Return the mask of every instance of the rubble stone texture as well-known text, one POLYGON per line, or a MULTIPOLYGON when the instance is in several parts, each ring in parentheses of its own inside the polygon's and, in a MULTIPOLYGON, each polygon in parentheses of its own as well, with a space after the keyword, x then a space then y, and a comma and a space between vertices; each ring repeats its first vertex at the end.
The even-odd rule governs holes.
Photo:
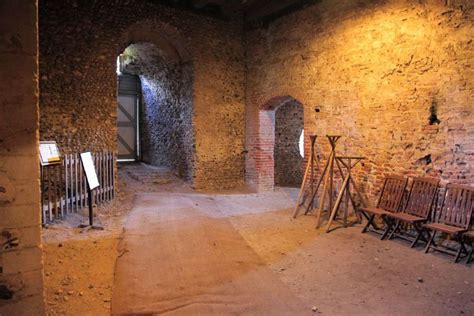
MULTIPOLYGON (((182 148, 186 156, 182 174, 190 178, 198 189, 235 187, 243 183, 245 172, 248 183, 260 190, 272 190, 274 185, 275 109, 292 98, 304 106, 304 129, 307 136, 313 133, 318 135, 317 153, 327 157, 329 147, 324 135, 339 134, 338 153, 366 156, 356 175, 364 192, 375 196, 385 175, 392 174, 440 176, 444 182, 474 183, 473 161, 474 153, 474 102, 473 41, 474 3, 470 0, 397 0, 321 1, 317 4, 278 19, 259 28, 244 30, 241 20, 225 21, 164 7, 152 2, 134 0, 112 1, 40 0, 38 32, 37 1, 2 0, 0 4, 0 232, 0 315, 43 314, 43 294, 38 154, 38 83, 39 79, 40 127, 41 139, 58 141, 64 153, 88 150, 116 150, 117 89, 116 56, 132 43, 150 43, 159 48, 168 64, 160 75, 178 77, 185 82, 192 82, 192 89, 176 93, 170 88, 161 101, 184 96, 180 129, 189 126, 187 100, 192 97, 192 127, 178 137, 190 147, 182 148), (175 71, 167 67, 171 64, 181 65, 175 71)), ((158 90, 158 83, 145 92, 145 104, 155 110, 147 94, 158 90)), ((149 155, 150 162, 162 163, 161 158, 149 155)), ((149 116, 148 124, 154 125, 159 123, 149 116)), ((309 145, 306 137, 306 158, 309 145)))
POLYGON ((274 177, 276 186, 293 187, 299 187, 303 178, 304 168, 304 160, 299 151, 299 142, 301 133, 303 129, 303 106, 297 102, 291 101, 282 105, 275 110, 275 131, 274 164, 274 177))
POLYGON ((40 48, 40 134, 42 139, 57 141, 64 152, 91 150, 116 150, 116 105, 117 91, 116 58, 129 44, 143 42, 153 43, 167 54, 167 60, 174 60, 178 63, 189 63, 193 73, 193 85, 192 94, 193 102, 192 131, 187 131, 186 139, 192 134, 195 143, 192 176, 193 185, 198 189, 227 188, 242 185, 244 181, 244 138, 245 120, 244 89, 245 71, 242 25, 240 21, 223 21, 142 1, 109 2, 99 1, 81 2, 75 1, 45 0, 39 2, 40 48))
POLYGON ((20 1, 8 0, 0 2, 0 83, 0 156, 0 315, 39 315, 44 314, 42 255, 39 182, 38 133, 38 78, 37 5, 36 1, 20 1))
POLYGON ((247 63, 247 126, 246 135, 248 156, 246 173, 248 181, 262 190, 273 188, 273 143, 268 141, 268 131, 272 127, 261 113, 267 103, 279 97, 291 96, 303 104, 305 109, 305 145, 308 152, 309 133, 318 134, 318 151, 327 155, 329 148, 325 134, 343 135, 338 144, 338 152, 365 156, 364 166, 359 171, 358 181, 366 192, 375 194, 385 174, 425 175, 441 177, 444 182, 474 183, 473 159, 474 153, 474 75, 473 70, 474 50, 473 35, 474 9, 472 1, 423 1, 325 1, 279 19, 264 28, 255 29, 246 33, 247 63), (429 121, 434 107, 440 123, 429 121))
POLYGON ((124 53, 126 61, 125 71, 139 76, 141 83, 141 92, 142 96, 140 116, 140 142, 141 160, 152 165, 171 167, 180 177, 190 180, 192 176, 195 144, 194 145, 192 115, 193 111, 192 84, 192 67, 190 63, 180 64, 169 61, 155 45, 148 43, 131 44, 124 53))

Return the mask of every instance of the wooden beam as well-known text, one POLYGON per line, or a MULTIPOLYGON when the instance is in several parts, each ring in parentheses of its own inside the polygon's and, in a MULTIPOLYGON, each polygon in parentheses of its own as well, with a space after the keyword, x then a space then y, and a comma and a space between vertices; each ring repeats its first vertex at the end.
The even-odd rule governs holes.
POLYGON ((200 9, 211 3, 215 3, 220 1, 204 0, 193 0, 193 6, 196 8, 200 9))
POLYGON ((264 0, 262 1, 256 1, 253 6, 249 6, 246 12, 246 21, 256 25, 253 26, 258 26, 258 24, 265 24, 277 19, 285 15, 289 14, 307 6, 320 2, 320 0, 292 0, 270 1, 264 0))

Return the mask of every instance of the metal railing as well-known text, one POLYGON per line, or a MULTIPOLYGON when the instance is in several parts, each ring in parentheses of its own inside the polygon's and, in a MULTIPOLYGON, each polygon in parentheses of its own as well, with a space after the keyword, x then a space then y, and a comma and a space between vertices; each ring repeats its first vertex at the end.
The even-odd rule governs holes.
MULTIPOLYGON (((41 191, 42 213, 42 223, 45 224, 54 220, 64 218, 67 214, 76 213, 84 207, 88 207, 87 185, 85 176, 79 154, 64 154, 60 164, 41 166, 41 191)), ((110 152, 97 152, 92 154, 100 186, 94 190, 93 201, 96 205, 111 201, 115 195, 115 162, 116 158, 114 154, 110 152)))

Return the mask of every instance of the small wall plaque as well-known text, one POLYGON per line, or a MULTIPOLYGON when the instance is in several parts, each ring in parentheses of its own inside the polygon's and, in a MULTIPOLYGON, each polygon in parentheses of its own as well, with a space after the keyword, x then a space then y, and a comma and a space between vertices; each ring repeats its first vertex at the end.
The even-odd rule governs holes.
POLYGON ((61 162, 61 159, 59 150, 57 145, 55 141, 41 141, 39 147, 40 158, 40 162, 42 166, 57 164, 61 162))

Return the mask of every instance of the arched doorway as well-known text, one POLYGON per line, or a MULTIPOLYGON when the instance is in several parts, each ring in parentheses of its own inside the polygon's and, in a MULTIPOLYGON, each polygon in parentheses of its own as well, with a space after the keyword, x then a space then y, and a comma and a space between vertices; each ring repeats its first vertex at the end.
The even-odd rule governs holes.
POLYGON ((256 172, 258 179, 258 190, 264 190, 273 189, 275 185, 296 187, 300 185, 302 180, 304 164, 303 152, 299 149, 303 147, 301 143, 303 131, 303 120, 304 112, 302 103, 288 95, 286 96, 280 96, 269 99, 260 109, 258 119, 258 124, 257 151, 253 152, 256 172))
POLYGON ((193 87, 192 64, 185 55, 185 58, 166 36, 137 29, 128 32, 128 39, 126 47, 118 56, 117 62, 118 84, 118 98, 117 107, 118 125, 117 144, 119 157, 128 160, 141 161, 154 166, 170 168, 177 176, 191 181, 193 173, 194 149, 194 137, 192 120, 193 106, 193 99, 192 95, 193 87))
POLYGON ((300 143, 303 139, 304 130, 304 123, 303 118, 304 114, 303 107, 298 101, 291 99, 278 107, 275 111, 275 125, 274 160, 274 182, 275 186, 292 187, 299 187, 303 178, 304 168, 304 154, 300 147, 300 143))

